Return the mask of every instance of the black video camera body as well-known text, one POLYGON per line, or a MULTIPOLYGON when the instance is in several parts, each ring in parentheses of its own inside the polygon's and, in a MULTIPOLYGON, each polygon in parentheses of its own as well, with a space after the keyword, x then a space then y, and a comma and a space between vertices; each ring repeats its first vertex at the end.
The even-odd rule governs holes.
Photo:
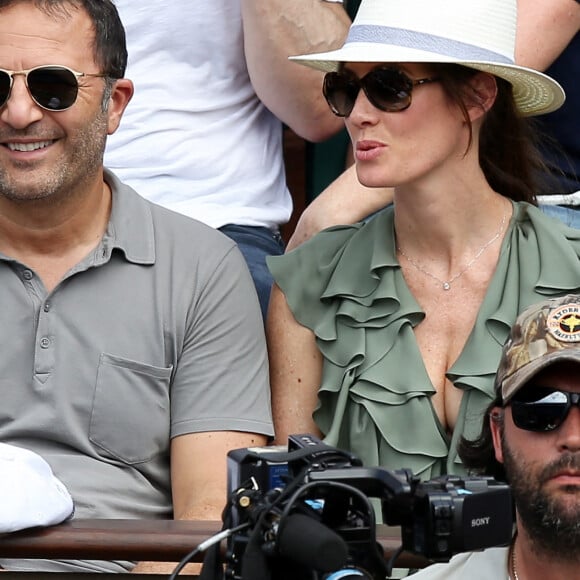
POLYGON ((327 445, 311 435, 293 435, 289 439, 287 452, 279 447, 237 449, 228 453, 228 483, 230 494, 230 527, 245 525, 245 529, 229 538, 226 560, 226 577, 233 580, 286 579, 332 580, 336 578, 362 578, 383 580, 390 575, 393 561, 388 564, 376 539, 375 508, 369 498, 377 498, 384 522, 391 526, 401 526, 402 549, 423 556, 433 561, 447 561, 455 553, 508 544, 512 538, 513 514, 511 495, 508 485, 486 477, 467 477, 447 476, 423 482, 408 470, 391 470, 363 467, 358 457, 327 445))

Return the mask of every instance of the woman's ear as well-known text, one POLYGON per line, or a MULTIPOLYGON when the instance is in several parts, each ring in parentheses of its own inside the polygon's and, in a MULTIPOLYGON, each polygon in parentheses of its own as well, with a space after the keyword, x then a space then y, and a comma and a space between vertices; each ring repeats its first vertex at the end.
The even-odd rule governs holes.
POLYGON ((497 83, 495 77, 489 73, 479 72, 470 80, 471 94, 471 101, 468 105, 469 116, 472 122, 476 120, 482 116, 491 108, 495 101, 497 94, 497 83))

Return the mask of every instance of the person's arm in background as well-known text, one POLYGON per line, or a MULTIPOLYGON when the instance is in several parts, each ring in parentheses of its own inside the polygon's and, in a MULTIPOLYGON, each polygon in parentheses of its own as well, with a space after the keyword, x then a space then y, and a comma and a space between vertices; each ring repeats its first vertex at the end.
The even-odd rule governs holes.
POLYGON ((393 199, 393 188, 369 188, 362 185, 358 180, 355 167, 353 164, 315 198, 302 213, 298 221, 295 229, 286 247, 286 251, 290 251, 320 231, 333 225, 354 223, 363 219, 390 204, 393 199))
MULTIPOLYGON (((518 0, 518 25, 516 43, 515 59, 518 64, 544 71, 563 51, 580 28, 580 3, 576 0, 518 0)), ((301 215, 286 250, 291 250, 323 229, 333 225, 353 223, 362 219, 392 202, 393 190, 389 188, 367 188, 358 182, 355 170, 351 167, 320 193, 301 215)))
POLYGON ((580 28, 580 2, 576 0, 518 0, 518 22, 516 42, 515 60, 518 64, 543 71, 551 65, 566 47, 580 28))
POLYGON ((332 114, 322 94, 323 73, 298 64, 289 60, 288 56, 332 50, 342 45, 348 31, 350 19, 342 4, 320 0, 241 0, 245 47, 245 56, 250 77, 256 94, 272 113, 301 137, 310 141, 323 141, 343 128, 342 120, 332 114))
MULTIPOLYGON (((341 3, 318 0, 299 0, 289 3, 285 0, 242 0, 242 12, 247 66, 256 93, 268 108, 297 134, 310 141, 322 141, 343 128, 343 121, 331 112, 322 93, 323 73, 289 60, 287 56, 326 51, 341 46, 347 35, 350 19, 341 3)), ((391 191, 366 188, 359 183, 353 167, 341 176, 310 205, 310 209, 303 213, 288 246, 289 250, 326 227, 339 223, 349 223, 363 218, 388 204, 392 199, 391 191)))

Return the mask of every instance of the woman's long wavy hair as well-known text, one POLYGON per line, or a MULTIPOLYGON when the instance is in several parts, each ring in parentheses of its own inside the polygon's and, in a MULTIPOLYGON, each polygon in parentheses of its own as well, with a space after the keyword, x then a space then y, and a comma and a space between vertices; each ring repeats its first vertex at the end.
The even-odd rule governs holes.
MULTIPOLYGON (((521 116, 517 110, 514 102, 512 86, 505 80, 495 76, 497 84, 497 96, 493 105, 484 116, 479 139, 479 161, 487 181, 494 190, 515 201, 525 201, 536 205, 536 195, 544 190, 544 184, 540 177, 546 174, 546 168, 539 150, 541 138, 532 120, 521 116)), ((449 98, 460 108, 470 129, 470 147, 472 142, 472 124, 469 118, 468 109, 476 100, 469 81, 480 72, 457 64, 434 64, 429 67, 439 79, 449 98)))

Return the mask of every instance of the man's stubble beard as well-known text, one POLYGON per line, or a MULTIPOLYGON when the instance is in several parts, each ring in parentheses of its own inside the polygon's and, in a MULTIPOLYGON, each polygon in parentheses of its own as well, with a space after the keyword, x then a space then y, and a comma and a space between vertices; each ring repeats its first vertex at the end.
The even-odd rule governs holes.
POLYGON ((574 468, 580 470, 580 453, 569 453, 561 456, 558 460, 539 469, 522 458, 521 454, 513 453, 502 434, 502 448, 505 468, 521 522, 538 553, 564 561, 580 564, 580 486, 570 486, 562 491, 558 497, 549 494, 544 487, 545 482, 559 471, 566 468, 574 468))
MULTIPOLYGON (((108 116, 106 111, 99 110, 91 122, 87 124, 80 130, 67 143, 63 161, 49 171, 41 171, 37 180, 22 184, 10 178, 10 173, 0 166, 0 196, 18 204, 24 204, 51 200, 56 204, 72 197, 76 194, 82 195, 83 184, 88 183, 102 170, 104 150, 107 136, 108 116)), ((24 162, 21 168, 25 168, 29 165, 24 162)))

